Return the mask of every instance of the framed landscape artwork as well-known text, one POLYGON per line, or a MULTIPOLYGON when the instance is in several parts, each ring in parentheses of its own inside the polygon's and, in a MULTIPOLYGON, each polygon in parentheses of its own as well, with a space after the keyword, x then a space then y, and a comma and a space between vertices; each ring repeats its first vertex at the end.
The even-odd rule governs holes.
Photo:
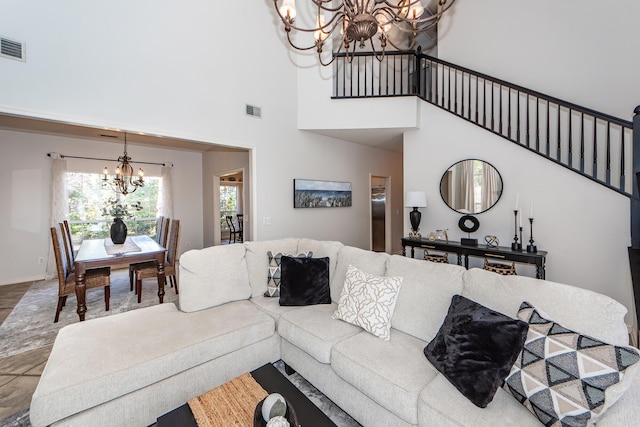
POLYGON ((324 181, 300 179, 294 179, 294 208, 316 208, 339 207, 350 207, 352 204, 352 191, 350 182, 324 181))

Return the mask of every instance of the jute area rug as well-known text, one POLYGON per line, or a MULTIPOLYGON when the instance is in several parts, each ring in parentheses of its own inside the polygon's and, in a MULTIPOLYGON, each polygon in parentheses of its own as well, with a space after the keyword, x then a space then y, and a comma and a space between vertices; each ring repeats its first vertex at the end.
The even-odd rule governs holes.
MULTIPOLYGON (((26 293, 0 327, 0 358, 11 356, 19 353, 53 344, 58 331, 65 326, 80 321, 76 312, 77 302, 75 295, 68 296, 57 323, 53 323, 58 299, 58 284, 57 280, 35 282, 26 293)), ((128 269, 112 270, 110 281, 110 311, 105 311, 104 296, 104 288, 88 290, 86 296, 87 311, 84 319, 101 317, 158 304, 157 283, 154 279, 143 280, 142 302, 138 304, 137 297, 134 292, 130 291, 128 269)), ((174 289, 167 285, 165 289, 164 303, 178 303, 178 298, 174 289)))

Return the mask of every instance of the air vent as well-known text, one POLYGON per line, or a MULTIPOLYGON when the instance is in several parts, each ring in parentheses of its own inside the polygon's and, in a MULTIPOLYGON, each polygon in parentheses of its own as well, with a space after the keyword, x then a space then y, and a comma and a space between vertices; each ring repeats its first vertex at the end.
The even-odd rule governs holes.
POLYGON ((261 108, 256 106, 254 106, 247 104, 246 107, 246 113, 247 115, 259 118, 261 117, 261 108))
POLYGON ((25 47, 24 43, 7 38, 3 36, 0 36, 0 56, 21 61, 25 61, 25 47))

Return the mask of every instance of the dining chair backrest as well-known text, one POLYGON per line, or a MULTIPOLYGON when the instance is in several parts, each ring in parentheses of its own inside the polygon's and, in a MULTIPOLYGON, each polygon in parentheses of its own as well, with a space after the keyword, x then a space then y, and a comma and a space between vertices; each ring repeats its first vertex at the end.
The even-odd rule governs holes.
POLYGON ((164 217, 162 216, 158 216, 155 229, 156 231, 155 239, 154 239, 157 243, 161 244, 161 240, 162 230, 164 223, 164 217))
POLYGON ((59 286, 63 287, 70 272, 69 265, 67 261, 67 257, 63 253, 62 239, 61 232, 58 227, 51 227, 51 234, 52 242, 56 264, 59 286))
POLYGON ((243 214, 238 214, 236 215, 238 226, 238 231, 241 232, 243 231, 243 214))
POLYGON ((228 226, 231 232, 235 234, 236 230, 234 223, 233 225, 233 220, 232 216, 226 216, 225 218, 228 226))
POLYGON ((175 219, 171 221, 171 225, 167 245, 168 245, 167 250, 166 263, 172 266, 175 266, 175 264, 179 234, 180 220, 175 220, 175 219))
POLYGON ((64 223, 59 223, 58 225, 60 230, 60 234, 58 236, 59 242, 63 249, 63 254, 66 259, 66 264, 68 265, 68 269, 72 272, 74 264, 73 261, 74 256, 73 255, 73 251, 70 246, 71 242, 67 235, 64 223))
POLYGON ((163 218, 162 224, 161 226, 160 237, 158 241, 158 242, 161 246, 166 247, 167 245, 167 240, 169 233, 171 221, 170 218, 163 218))
POLYGON ((68 220, 64 220, 63 222, 64 228, 64 232, 68 241, 68 247, 70 251, 71 258, 71 262, 75 260, 75 253, 72 240, 72 237, 68 220))

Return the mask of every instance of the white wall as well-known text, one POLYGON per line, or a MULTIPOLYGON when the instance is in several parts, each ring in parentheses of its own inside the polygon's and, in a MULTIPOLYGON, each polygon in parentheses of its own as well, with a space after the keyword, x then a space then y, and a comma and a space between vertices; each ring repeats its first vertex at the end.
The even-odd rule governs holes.
MULTIPOLYGON (((397 195, 401 203, 402 160, 400 155, 297 130, 297 69, 290 63, 287 47, 282 42, 271 1, 255 2, 242 17, 242 31, 238 31, 235 20, 224 20, 216 3, 193 0, 177 3, 168 0, 132 2, 121 0, 99 5, 75 0, 47 3, 28 0, 8 3, 0 16, 1 34, 27 43, 26 63, 0 58, 0 112, 152 134, 255 149, 255 188, 254 237, 261 240, 289 236, 314 237, 342 241, 346 244, 369 248, 368 212, 369 174, 393 176, 397 195), (353 182, 355 205, 351 208, 300 211, 292 208, 292 182, 294 178, 333 179, 353 182), (259 120, 245 116, 245 103, 262 107, 263 118, 259 120), (271 226, 263 226, 261 218, 271 216, 271 226)), ((202 213, 202 176, 198 176, 198 191, 187 188, 182 190, 199 200, 195 206, 202 213)), ((402 230, 399 221, 395 240, 399 240, 402 230)), ((42 234, 37 237, 43 247, 47 235, 42 234)), ((202 171, 201 162, 188 173, 202 171)), ((26 162, 25 169, 32 167, 33 162, 26 162)), ((39 168, 44 170, 46 163, 42 160, 39 168)), ((198 222, 202 234, 202 216, 198 222)))
MULTIPOLYGON (((629 199, 513 144, 499 138, 438 108, 425 103, 422 107, 423 129, 406 133, 404 143, 405 189, 426 191, 429 205, 423 210, 421 228, 423 235, 437 229, 449 229, 449 239, 458 240, 466 235, 456 226, 460 217, 445 204, 440 196, 439 185, 442 174, 454 163, 465 158, 476 158, 490 162, 501 173, 505 191, 496 206, 484 213, 476 216, 480 222, 480 228, 473 236, 482 242, 485 235, 497 235, 502 246, 510 246, 514 235, 513 212, 517 195, 520 195, 519 210, 528 218, 530 202, 534 201, 534 237, 539 250, 548 251, 546 276, 548 280, 566 283, 608 295, 628 307, 627 324, 633 324, 633 298, 627 253, 629 242, 629 199)), ((536 270, 518 264, 517 269, 522 274, 533 276, 536 270)), ((529 240, 528 221, 523 221, 525 243, 529 240)), ((404 229, 409 230, 408 218, 405 218, 404 229)), ((481 259, 476 259, 473 265, 480 266, 481 259)))
MULTIPOLYGON (((3 243, 0 247, 0 285, 44 278, 47 263, 39 264, 37 259, 42 257, 46 260, 51 250, 49 227, 50 221, 50 190, 51 160, 46 154, 51 151, 71 156, 83 156, 115 159, 122 154, 123 144, 22 132, 0 130, 0 142, 4 155, 0 157, 0 200, 5 201, 5 209, 0 209, 0 233, 3 237, 3 243)), ((201 174, 202 162, 200 153, 128 145, 128 153, 133 161, 170 162, 174 164, 172 171, 174 203, 174 218, 181 219, 179 254, 190 248, 202 247, 202 191, 201 174)), ((68 170, 100 173, 105 164, 113 169, 115 162, 108 164, 102 161, 67 159, 68 170)), ((160 176, 160 166, 144 165, 146 176, 160 176)))
POLYGON ((631 120, 634 108, 640 104, 640 82, 637 71, 640 67, 640 57, 637 53, 637 42, 640 37, 640 3, 636 0, 618 0, 614 2, 603 2, 599 0, 541 0, 533 2, 506 0, 457 0, 450 12, 443 20, 439 29, 438 55, 442 59, 587 107, 627 120, 631 120))

